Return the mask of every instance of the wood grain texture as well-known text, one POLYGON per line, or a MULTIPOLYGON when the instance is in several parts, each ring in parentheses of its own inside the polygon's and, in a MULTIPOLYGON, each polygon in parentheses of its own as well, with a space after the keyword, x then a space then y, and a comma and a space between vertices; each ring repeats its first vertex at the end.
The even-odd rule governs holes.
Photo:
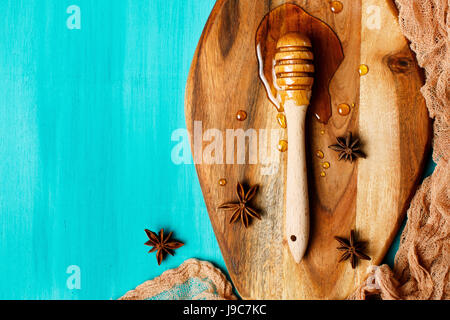
POLYGON ((288 141, 289 145, 287 165, 286 190, 286 215, 284 239, 286 240, 290 248, 294 260, 299 264, 305 253, 309 240, 310 220, 308 188, 308 181, 306 155, 306 132, 305 127, 306 121, 307 105, 299 106, 294 100, 289 100, 284 105, 289 125, 287 129, 288 131, 288 141))
MULTIPOLYGON (((209 214, 230 275, 242 297, 258 299, 343 299, 365 278, 367 266, 381 262, 403 219, 408 202, 421 172, 430 137, 430 123, 424 101, 419 91, 423 82, 420 71, 405 39, 401 36, 391 1, 382 0, 344 1, 344 11, 333 15, 325 1, 288 1, 300 6, 309 13, 327 23, 336 33, 341 41, 345 57, 330 84, 332 116, 327 125, 319 123, 309 114, 307 121, 309 141, 309 174, 311 221, 310 245, 303 261, 298 266, 293 260, 283 236, 286 161, 285 154, 270 153, 269 158, 280 159, 280 168, 275 175, 264 175, 262 160, 256 165, 197 164, 197 170, 209 214), (229 225, 227 215, 217 210, 219 203, 234 199, 234 186, 237 180, 262 186, 254 204, 263 211, 263 220, 254 222, 248 231, 239 225, 229 225), (362 262, 355 271, 349 264, 339 264, 334 235, 347 236, 351 229, 356 229, 360 239, 368 241, 367 253, 373 258, 371 262, 362 262), (343 136, 348 130, 360 136, 368 158, 355 164, 337 162, 337 154, 327 148, 339 136, 343 136), (323 162, 314 157, 315 150, 322 150, 331 165, 325 178, 319 178, 323 162), (336 108, 339 103, 356 103, 349 116, 343 117, 337 114, 336 108), (374 29, 373 10, 379 8, 382 29, 374 29), (360 77, 357 69, 362 62, 371 68, 366 76, 360 77), (224 177, 228 179, 229 187, 218 187, 217 181, 224 177)), ((218 0, 201 38, 192 65, 186 91, 186 118, 188 130, 193 133, 194 121, 202 121, 203 129, 267 129, 278 128, 275 118, 276 114, 258 78, 258 68, 254 45, 254 37, 259 24, 266 14, 287 1, 218 0), (241 109, 246 110, 249 116, 246 122, 235 121, 235 113, 241 109)))

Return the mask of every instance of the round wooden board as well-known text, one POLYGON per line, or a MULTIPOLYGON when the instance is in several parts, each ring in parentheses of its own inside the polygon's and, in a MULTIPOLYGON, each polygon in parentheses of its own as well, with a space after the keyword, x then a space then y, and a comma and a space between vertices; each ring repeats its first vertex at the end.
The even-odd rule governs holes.
MULTIPOLYGON (((191 134, 194 159, 210 218, 233 283, 243 298, 256 299, 344 299, 366 278, 367 266, 381 262, 398 230, 418 181, 429 145, 431 127, 425 103, 419 91, 423 83, 422 74, 410 49, 398 26, 396 9, 391 0, 341 0, 345 9, 339 14, 331 13, 328 1, 234 0, 218 0, 204 30, 193 61, 186 89, 186 118, 188 130, 191 134), (273 9, 286 3, 296 4, 315 17, 327 23, 336 33, 341 41, 345 57, 330 84, 331 103, 333 115, 327 125, 321 124, 310 115, 308 121, 310 206, 312 223, 309 248, 303 261, 297 265, 293 260, 283 234, 286 167, 286 155, 277 151, 278 138, 286 137, 286 132, 278 126, 276 119, 277 112, 269 100, 258 75, 258 65, 255 49, 255 34, 262 19, 273 9), (235 191, 237 181, 250 185, 259 184, 260 190, 252 203, 262 212, 263 221, 254 221, 248 230, 239 224, 228 225, 230 214, 216 208, 222 203, 236 200, 235 191), (235 141, 226 135, 228 129, 255 129, 259 146, 267 136, 270 142, 271 130, 281 136, 271 142, 276 145, 258 149, 258 164, 250 164, 250 156, 243 165, 231 160, 225 144, 235 141), (367 252, 372 258, 371 262, 362 261, 354 271, 348 263, 338 263, 339 254, 334 236, 348 237, 351 229, 355 229, 361 239, 367 241, 367 252), (337 161, 337 154, 327 147, 335 142, 336 137, 345 135, 349 130, 361 138, 367 158, 352 164, 337 161), (356 104, 348 117, 339 116, 336 109, 340 103, 356 104), (361 78, 357 70, 360 64, 369 65, 369 73, 361 78), (244 109, 248 114, 247 121, 236 121, 236 112, 244 109), (331 162, 325 178, 320 177, 323 161, 331 162), (314 156, 317 150, 323 150, 325 157, 322 161, 314 156), (221 178, 227 179, 228 184, 222 188, 218 183, 221 178), (215 147, 212 157, 220 163, 212 163, 208 156, 215 147), (223 164, 221 160, 219 149, 223 152, 223 164)), ((245 144, 250 148, 252 144, 251 139, 245 144)))

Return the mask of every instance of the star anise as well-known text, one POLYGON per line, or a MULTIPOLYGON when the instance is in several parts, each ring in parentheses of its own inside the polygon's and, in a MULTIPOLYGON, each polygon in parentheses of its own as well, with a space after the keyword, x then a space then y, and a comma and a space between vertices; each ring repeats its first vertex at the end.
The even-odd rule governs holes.
POLYGON ((358 139, 352 140, 352 133, 348 131, 347 137, 337 137, 337 144, 329 146, 329 148, 340 153, 339 156, 339 160, 343 160, 353 162, 357 158, 365 158, 366 156, 360 149, 360 140, 358 139))
POLYGON ((346 239, 338 237, 334 238, 340 243, 341 247, 336 248, 340 251, 343 251, 343 253, 339 261, 339 262, 343 262, 350 259, 351 265, 354 270, 357 265, 358 259, 371 260, 369 256, 363 253, 363 251, 365 248, 365 243, 363 242, 357 241, 354 230, 351 230, 350 239, 346 239))
POLYGON ((261 220, 260 214, 250 207, 248 202, 253 199, 258 189, 258 186, 254 186, 250 188, 246 193, 241 183, 237 183, 237 195, 239 202, 225 203, 219 206, 218 209, 233 210, 233 214, 232 215, 229 223, 232 224, 236 222, 239 218, 245 227, 245 228, 249 228, 250 218, 255 218, 261 220))
POLYGON ((163 259, 165 254, 169 254, 173 256, 174 254, 173 250, 183 247, 184 243, 175 240, 171 240, 172 234, 173 234, 171 231, 167 237, 164 236, 164 229, 161 229, 159 235, 149 230, 145 229, 145 231, 150 240, 145 243, 145 245, 154 247, 148 252, 151 253, 157 251, 157 254, 156 254, 158 265, 161 265, 163 259))

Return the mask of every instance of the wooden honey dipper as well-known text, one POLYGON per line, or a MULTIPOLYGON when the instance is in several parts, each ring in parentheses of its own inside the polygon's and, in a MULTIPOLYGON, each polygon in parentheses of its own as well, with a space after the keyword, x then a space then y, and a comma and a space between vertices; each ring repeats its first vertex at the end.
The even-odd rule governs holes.
POLYGON ((314 71, 312 47, 310 39, 301 33, 288 33, 278 40, 274 67, 275 71, 278 96, 285 111, 288 123, 288 144, 289 142, 286 196, 286 211, 285 232, 291 252, 296 263, 300 263, 305 253, 308 243, 310 224, 306 157, 305 142, 305 126, 306 114, 310 101, 314 80, 313 75, 314 71))

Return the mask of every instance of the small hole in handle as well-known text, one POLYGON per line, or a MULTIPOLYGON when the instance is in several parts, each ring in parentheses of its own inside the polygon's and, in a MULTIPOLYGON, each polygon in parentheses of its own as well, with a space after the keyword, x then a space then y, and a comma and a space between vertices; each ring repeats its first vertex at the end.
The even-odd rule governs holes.
POLYGON ((297 240, 297 237, 294 235, 291 236, 291 241, 294 242, 297 240))

